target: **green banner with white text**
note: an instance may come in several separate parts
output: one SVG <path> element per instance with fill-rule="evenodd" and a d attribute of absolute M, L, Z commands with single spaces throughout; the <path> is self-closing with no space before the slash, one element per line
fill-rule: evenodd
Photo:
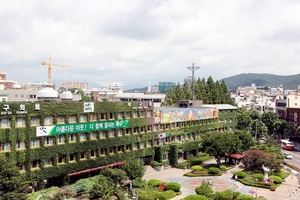
<path fill-rule="evenodd" d="M 42 126 L 36 127 L 36 135 L 37 137 L 42 136 L 51 136 L 55 135 L 68 134 L 84 132 L 96 131 L 105 130 L 127 128 L 129 127 L 129 120 L 115 120 L 111 121 L 95 122 L 91 122 L 72 124 L 62 124 L 51 126 Z"/>

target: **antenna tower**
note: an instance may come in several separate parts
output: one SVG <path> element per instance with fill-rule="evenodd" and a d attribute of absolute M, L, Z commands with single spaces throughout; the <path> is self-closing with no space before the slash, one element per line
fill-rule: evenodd
<path fill-rule="evenodd" d="M 200 68 L 201 67 L 196 67 L 194 62 L 193 64 L 192 62 L 192 66 L 190 67 L 185 67 L 188 69 L 191 71 L 192 71 L 192 80 L 191 84 L 192 92 L 192 97 L 191 97 L 193 101 L 195 99 L 195 95 L 193 94 L 195 94 L 194 79 L 195 79 L 194 76 L 194 72 Z"/>

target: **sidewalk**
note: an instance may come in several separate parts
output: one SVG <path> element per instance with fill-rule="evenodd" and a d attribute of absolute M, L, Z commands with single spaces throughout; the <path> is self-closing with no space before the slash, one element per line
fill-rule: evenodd
<path fill-rule="evenodd" d="M 185 197 L 190 194 L 195 194 L 195 188 L 199 186 L 203 179 L 211 179 L 213 184 L 215 186 L 215 190 L 232 189 L 244 194 L 253 195 L 251 196 L 256 197 L 256 190 L 257 192 L 257 197 L 263 196 L 269 200 L 300 200 L 300 189 L 297 177 L 291 175 L 285 179 L 285 181 L 282 185 L 278 187 L 276 191 L 271 191 L 270 189 L 266 189 L 246 186 L 237 181 L 231 180 L 233 171 L 242 170 L 237 166 L 230 170 L 225 174 L 219 177 L 186 177 L 182 175 L 191 170 L 185 169 L 170 168 L 162 171 L 155 171 L 151 166 L 147 166 L 146 172 L 144 178 L 145 180 L 154 179 L 158 179 L 162 181 L 169 182 L 177 182 L 181 184 L 182 188 L 181 187 L 182 194 L 172 199 L 175 200 L 179 200 Z"/>

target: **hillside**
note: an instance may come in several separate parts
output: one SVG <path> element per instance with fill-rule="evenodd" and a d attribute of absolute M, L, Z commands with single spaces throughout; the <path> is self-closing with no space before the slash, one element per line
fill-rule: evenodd
<path fill-rule="evenodd" d="M 249 86 L 253 83 L 257 86 L 277 87 L 281 85 L 285 90 L 288 89 L 297 89 L 300 84 L 300 74 L 284 76 L 279 75 L 267 74 L 246 73 L 245 73 L 233 76 L 222 79 L 221 81 L 224 80 L 227 85 L 229 90 L 231 91 L 236 90 L 238 86 Z"/>

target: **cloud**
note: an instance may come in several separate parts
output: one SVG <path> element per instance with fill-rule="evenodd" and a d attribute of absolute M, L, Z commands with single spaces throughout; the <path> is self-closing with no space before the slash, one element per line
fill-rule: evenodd
<path fill-rule="evenodd" d="M 9 79 L 17 81 L 47 81 L 47 68 L 41 65 L 41 61 L 47 60 L 50 55 L 53 59 L 53 63 L 75 66 L 69 69 L 57 67 L 53 68 L 53 81 L 59 84 L 64 80 L 69 81 L 79 81 L 96 82 L 105 85 L 114 82 L 124 83 L 124 88 L 141 87 L 146 86 L 149 80 L 153 84 L 163 81 L 183 82 L 184 78 L 192 74 L 186 67 L 194 63 L 201 68 L 194 73 L 197 78 L 212 76 L 216 80 L 242 73 L 270 73 L 287 75 L 299 73 L 299 48 L 300 2 L 291 0 L 283 1 L 277 0 L 257 1 L 259 0 L 230 1 L 204 0 L 206 1 L 162 0 L 144 1 L 130 0 L 111 1 L 107 0 L 99 1 L 94 0 L 86 1 L 55 0 L 46 3 L 42 1 L 32 0 L 25 1 L 0 1 L 0 70 L 6 72 Z"/>

